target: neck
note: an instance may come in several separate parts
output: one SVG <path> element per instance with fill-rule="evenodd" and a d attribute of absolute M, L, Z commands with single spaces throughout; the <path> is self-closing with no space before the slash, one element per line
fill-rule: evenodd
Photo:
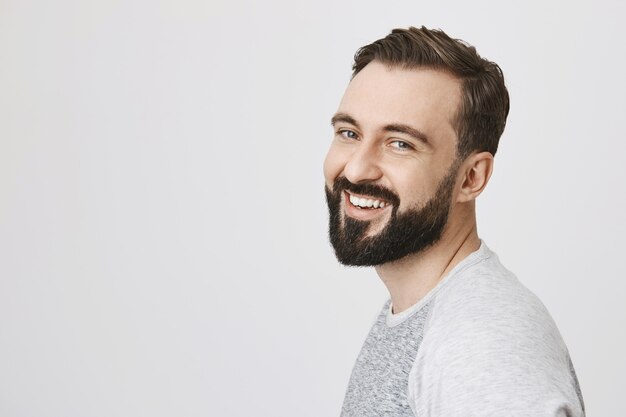
<path fill-rule="evenodd" d="M 394 314 L 400 313 L 416 303 L 438 284 L 441 279 L 461 261 L 480 247 L 480 240 L 477 233 L 475 216 L 472 209 L 464 218 L 450 218 L 447 226 L 438 242 L 423 251 L 383 265 L 377 266 L 376 271 L 390 293 Z"/>

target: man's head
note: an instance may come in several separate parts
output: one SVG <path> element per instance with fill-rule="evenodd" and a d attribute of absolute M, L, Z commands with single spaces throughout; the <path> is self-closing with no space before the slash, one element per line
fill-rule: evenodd
<path fill-rule="evenodd" d="M 447 72 L 454 76 L 461 84 L 461 101 L 453 120 L 453 124 L 457 132 L 458 140 L 458 154 L 461 159 L 476 151 L 486 151 L 495 155 L 500 137 L 504 129 L 509 109 L 509 98 L 501 70 L 498 65 L 480 57 L 475 48 L 460 40 L 452 39 L 442 31 L 411 27 L 407 29 L 395 29 L 387 36 L 359 49 L 355 55 L 353 67 L 353 78 L 372 61 L 377 61 L 392 67 L 407 69 L 427 68 Z"/>
<path fill-rule="evenodd" d="M 330 212 L 330 237 L 338 258 L 345 265 L 380 265 L 426 249 L 440 239 L 455 203 L 471 202 L 483 189 L 491 172 L 491 162 L 508 113 L 508 97 L 499 67 L 479 57 L 473 47 L 451 39 L 441 31 L 411 28 L 407 30 L 396 29 L 388 36 L 362 48 L 356 54 L 352 79 L 332 121 L 335 131 L 335 136 L 324 165 L 327 198 Z"/>

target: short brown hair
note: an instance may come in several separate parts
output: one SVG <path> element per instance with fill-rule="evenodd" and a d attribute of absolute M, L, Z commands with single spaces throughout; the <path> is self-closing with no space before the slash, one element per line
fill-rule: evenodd
<path fill-rule="evenodd" d="M 441 30 L 431 30 L 422 26 L 421 28 L 395 29 L 387 36 L 361 48 L 355 53 L 352 78 L 357 75 L 367 64 L 375 60 L 391 66 L 399 66 L 406 69 L 423 67 L 448 71 L 462 82 L 462 100 L 453 122 L 458 136 L 457 153 L 460 158 L 464 158 L 475 151 L 487 151 L 495 155 L 500 137 L 504 129 L 509 109 L 509 97 L 501 70 L 498 65 L 479 56 L 474 47 L 461 40 L 451 38 Z"/>

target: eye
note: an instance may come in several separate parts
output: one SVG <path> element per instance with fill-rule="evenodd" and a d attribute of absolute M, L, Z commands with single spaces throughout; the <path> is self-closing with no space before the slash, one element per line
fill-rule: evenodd
<path fill-rule="evenodd" d="M 345 130 L 340 130 L 336 133 L 347 139 L 349 139 L 353 140 L 358 139 L 358 135 L 353 131 L 343 129 Z"/>
<path fill-rule="evenodd" d="M 390 143 L 390 146 L 396 149 L 401 150 L 411 150 L 415 148 L 409 143 L 405 141 L 399 140 L 395 140 Z"/>

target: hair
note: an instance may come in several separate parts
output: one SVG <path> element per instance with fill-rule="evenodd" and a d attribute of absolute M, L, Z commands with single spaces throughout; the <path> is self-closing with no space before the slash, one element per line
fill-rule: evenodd
<path fill-rule="evenodd" d="M 441 30 L 431 30 L 422 26 L 421 28 L 393 29 L 389 35 L 359 49 L 355 54 L 352 79 L 368 64 L 373 61 L 378 61 L 393 67 L 397 66 L 405 69 L 426 68 L 440 70 L 450 73 L 460 80 L 462 87 L 462 100 L 452 122 L 458 137 L 457 156 L 463 159 L 475 151 L 479 152 L 486 151 L 494 155 L 497 150 L 500 136 L 504 130 L 509 109 L 509 97 L 500 67 L 495 63 L 480 57 L 475 48 L 461 40 L 451 38 Z"/>

